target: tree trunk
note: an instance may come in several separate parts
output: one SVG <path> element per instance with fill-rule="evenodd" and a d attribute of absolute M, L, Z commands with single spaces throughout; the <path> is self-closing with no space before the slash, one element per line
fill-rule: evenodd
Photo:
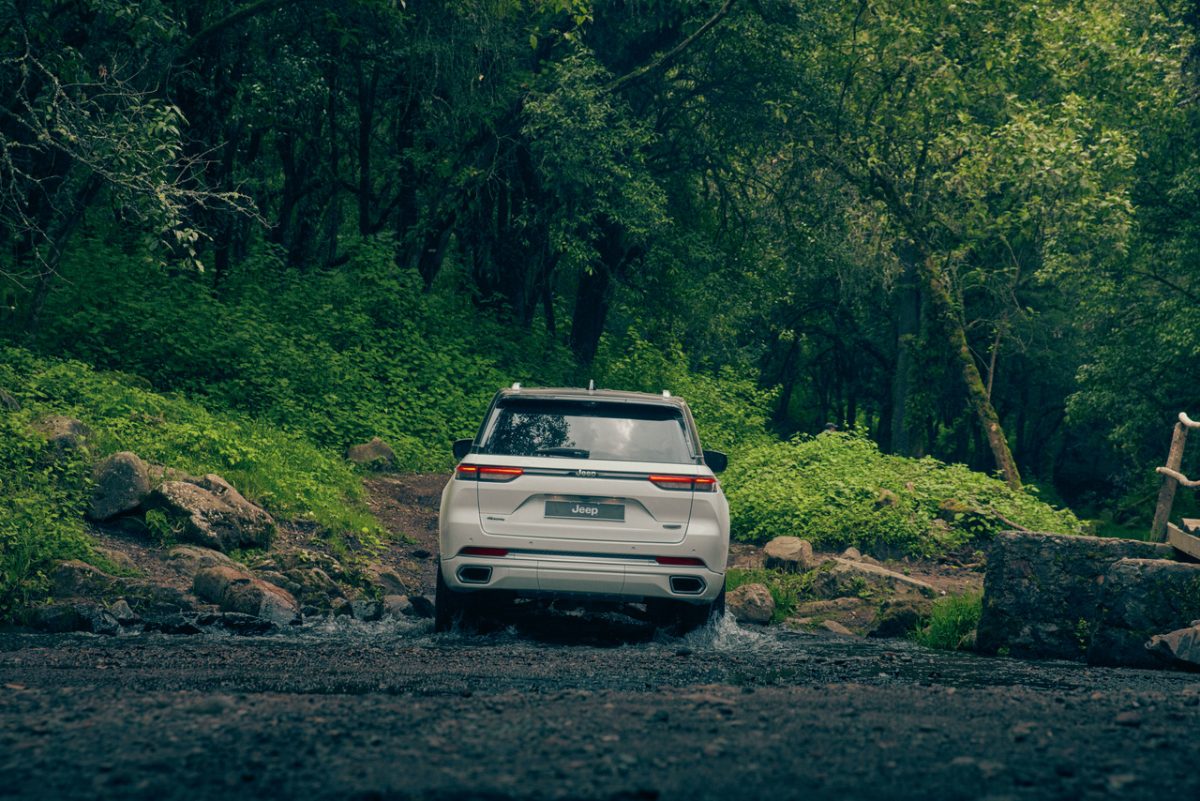
<path fill-rule="evenodd" d="M 599 265 L 593 272 L 585 272 L 581 275 L 577 294 L 570 335 L 570 346 L 580 362 L 586 365 L 591 363 L 595 356 L 598 345 L 606 320 L 610 298 L 610 277 L 606 268 Z"/>
<path fill-rule="evenodd" d="M 923 260 L 923 287 L 928 291 L 933 311 L 942 328 L 949 344 L 959 360 L 969 402 L 977 416 L 994 457 L 997 466 L 1009 487 L 1016 489 L 1021 488 L 1021 479 L 999 419 L 992 405 L 978 368 L 970 351 L 963 326 L 943 272 L 931 256 Z"/>
<path fill-rule="evenodd" d="M 908 400 L 910 396 L 915 365 L 914 351 L 919 334 L 921 317 L 920 296 L 916 264 L 919 257 L 907 250 L 899 255 L 903 265 L 903 273 L 896 287 L 897 310 L 896 337 L 896 361 L 891 383 L 890 450 L 895 453 L 907 456 L 913 455 L 913 443 L 908 419 Z"/>

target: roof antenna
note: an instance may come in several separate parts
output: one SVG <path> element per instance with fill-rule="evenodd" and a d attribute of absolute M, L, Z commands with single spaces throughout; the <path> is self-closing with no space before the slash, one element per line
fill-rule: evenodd
<path fill-rule="evenodd" d="M 588 392 L 592 394 L 595 390 L 595 384 L 594 379 L 589 379 Z"/>

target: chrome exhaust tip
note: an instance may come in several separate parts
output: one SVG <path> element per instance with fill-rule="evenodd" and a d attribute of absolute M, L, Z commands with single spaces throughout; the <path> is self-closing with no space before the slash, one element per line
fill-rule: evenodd
<path fill-rule="evenodd" d="M 489 582 L 492 574 L 492 568 L 485 566 L 475 566 L 469 565 L 458 568 L 457 577 L 462 583 L 473 584 L 485 584 Z"/>
<path fill-rule="evenodd" d="M 676 594 L 693 595 L 698 595 L 703 593 L 706 588 L 706 583 L 702 578 L 690 576 L 672 576 L 669 580 L 671 591 Z"/>

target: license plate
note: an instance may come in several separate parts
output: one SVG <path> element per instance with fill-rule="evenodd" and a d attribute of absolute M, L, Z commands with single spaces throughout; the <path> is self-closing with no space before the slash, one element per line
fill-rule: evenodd
<path fill-rule="evenodd" d="M 620 504 L 564 501 L 546 501 L 545 516 L 549 517 L 579 519 L 594 519 L 616 521 L 624 521 L 624 506 Z"/>

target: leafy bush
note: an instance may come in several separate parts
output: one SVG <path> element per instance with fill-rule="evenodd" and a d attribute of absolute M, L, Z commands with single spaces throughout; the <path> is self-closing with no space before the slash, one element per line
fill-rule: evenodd
<path fill-rule="evenodd" d="M 90 551 L 82 520 L 82 503 L 87 482 L 86 464 L 77 455 L 67 454 L 58 459 L 51 458 L 46 440 L 30 428 L 29 414 L 8 413 L 0 418 L 0 620 L 6 617 L 15 609 L 45 588 L 47 571 L 56 560 L 85 557 Z"/>
<path fill-rule="evenodd" d="M 945 650 L 968 650 L 973 647 L 975 632 L 981 616 L 982 606 L 982 593 L 968 593 L 960 596 L 949 596 L 938 599 L 934 602 L 928 622 L 912 634 L 915 641 L 927 647 Z"/>
<path fill-rule="evenodd" d="M 242 411 L 264 424 L 298 433 L 319 446 L 339 451 L 351 444 L 379 435 L 393 446 L 402 469 L 445 470 L 452 462 L 450 444 L 454 439 L 472 435 L 494 391 L 513 382 L 560 384 L 575 370 L 568 351 L 543 332 L 510 328 L 491 314 L 480 314 L 456 283 L 460 277 L 448 266 L 444 286 L 426 294 L 415 272 L 396 268 L 392 243 L 383 236 L 349 246 L 347 263 L 334 270 L 288 270 L 268 247 L 237 267 L 216 294 L 204 275 L 172 275 L 117 250 L 112 244 L 94 238 L 73 254 L 45 312 L 47 320 L 37 344 L 45 353 L 64 353 L 94 365 L 141 375 L 157 388 L 205 398 L 209 408 Z"/>
<path fill-rule="evenodd" d="M 122 450 L 133 451 L 147 461 L 167 465 L 193 474 L 220 473 L 251 500 L 287 519 L 303 518 L 337 535 L 350 534 L 370 542 L 380 535 L 379 525 L 364 507 L 362 486 L 350 466 L 339 457 L 318 448 L 300 434 L 284 431 L 236 412 L 212 413 L 196 402 L 161 395 L 139 385 L 145 383 L 128 375 L 95 371 L 80 362 L 43 359 L 18 348 L 0 347 L 0 386 L 6 387 L 24 406 L 23 417 L 31 419 L 53 413 L 74 416 L 92 428 L 94 456 Z M 52 495 L 41 485 L 41 504 L 55 507 L 64 519 L 81 515 L 83 483 L 73 481 L 69 494 Z M 6 448 L 20 442 L 11 426 L 5 430 Z M 10 492 L 5 488 L 0 494 L 10 503 Z"/>
<path fill-rule="evenodd" d="M 1013 492 L 1001 481 L 957 465 L 947 465 L 931 458 L 913 459 L 882 454 L 875 444 L 858 433 L 829 432 L 813 437 L 799 437 L 788 442 L 762 443 L 739 449 L 723 482 L 730 500 L 735 539 L 761 543 L 781 535 L 801 536 L 820 548 L 839 549 L 852 545 L 880 555 L 931 555 L 990 536 L 1015 524 L 1039 531 L 1081 533 L 1080 523 L 1069 511 L 1052 508 L 1028 492 Z"/>

